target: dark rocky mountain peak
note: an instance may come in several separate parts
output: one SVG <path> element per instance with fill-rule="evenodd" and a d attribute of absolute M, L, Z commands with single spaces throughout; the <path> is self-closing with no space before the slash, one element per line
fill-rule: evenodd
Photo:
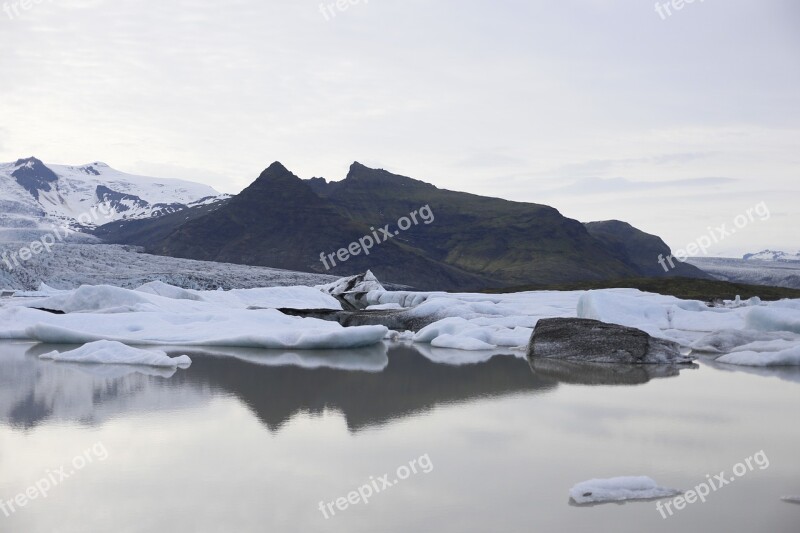
<path fill-rule="evenodd" d="M 405 176 L 395 174 L 383 169 L 374 169 L 366 166 L 358 162 L 354 162 L 350 167 L 347 177 L 343 182 L 339 182 L 344 186 L 350 186 L 357 185 L 373 187 L 385 186 L 394 187 L 419 187 L 425 189 L 433 190 L 437 189 L 434 185 Z"/>
<path fill-rule="evenodd" d="M 38 200 L 41 191 L 48 192 L 52 190 L 51 184 L 58 181 L 58 176 L 40 160 L 34 157 L 20 159 L 15 162 L 16 169 L 11 174 L 21 186 L 27 190 L 32 196 Z"/>

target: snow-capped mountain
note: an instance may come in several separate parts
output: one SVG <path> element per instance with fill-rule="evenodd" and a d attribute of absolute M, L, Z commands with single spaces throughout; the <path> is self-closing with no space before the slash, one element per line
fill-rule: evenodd
<path fill-rule="evenodd" d="M 747 260 L 774 261 L 779 261 L 783 262 L 788 261 L 800 261 L 800 252 L 794 253 L 789 253 L 781 251 L 764 250 L 757 253 L 745 254 L 742 259 Z"/>
<path fill-rule="evenodd" d="M 0 163 L 0 241 L 19 240 L 24 241 L 41 231 L 64 225 L 77 229 L 97 226 L 119 220 L 151 218 L 175 212 L 189 207 L 211 203 L 227 198 L 209 186 L 182 180 L 146 177 L 127 174 L 116 170 L 101 161 L 79 166 L 48 165 L 33 157 L 10 163 Z"/>

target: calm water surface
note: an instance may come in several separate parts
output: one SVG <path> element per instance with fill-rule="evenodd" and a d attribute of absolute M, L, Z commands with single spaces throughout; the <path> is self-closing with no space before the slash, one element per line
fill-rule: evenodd
<path fill-rule="evenodd" d="M 658 371 L 626 373 L 549 366 L 532 369 L 526 361 L 504 355 L 460 367 L 435 362 L 449 355 L 395 344 L 357 351 L 306 354 L 239 350 L 193 353 L 193 366 L 172 374 L 144 368 L 74 365 L 39 360 L 37 356 L 54 346 L 0 342 L 0 500 L 7 502 L 49 476 L 58 484 L 7 516 L 0 510 L 1 532 L 423 532 L 700 531 L 800 532 L 800 506 L 780 501 L 781 496 L 800 495 L 800 371 L 730 370 L 703 364 L 676 377 Z M 578 508 L 568 503 L 568 489 L 578 482 L 596 477 L 649 475 L 665 486 L 687 489 L 763 450 L 770 467 L 753 471 L 664 521 L 652 501 Z M 393 486 L 326 518 L 319 509 L 320 502 L 332 502 L 386 475 Z M 399 481 L 398 469 L 416 459 L 423 467 Z"/>

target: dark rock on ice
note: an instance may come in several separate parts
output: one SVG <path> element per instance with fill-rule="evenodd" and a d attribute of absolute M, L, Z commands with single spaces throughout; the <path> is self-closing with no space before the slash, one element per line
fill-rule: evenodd
<path fill-rule="evenodd" d="M 639 329 L 587 319 L 568 318 L 539 319 L 532 335 L 528 348 L 528 358 L 547 358 L 574 362 L 595 363 L 642 364 L 687 364 L 692 362 L 694 358 L 681 355 L 678 343 L 666 340 L 658 339 Z"/>

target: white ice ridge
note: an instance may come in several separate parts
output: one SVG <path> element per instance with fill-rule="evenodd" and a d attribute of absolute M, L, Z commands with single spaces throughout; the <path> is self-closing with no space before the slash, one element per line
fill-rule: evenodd
<path fill-rule="evenodd" d="M 659 486 L 653 479 L 645 476 L 635 476 L 633 477 L 619 477 L 604 479 L 593 479 L 576 484 L 569 492 L 572 500 L 579 504 L 585 504 L 674 497 L 683 492 L 678 490 Z"/>
<path fill-rule="evenodd" d="M 138 365 L 167 368 L 186 368 L 190 366 L 192 361 L 188 356 L 169 357 L 165 352 L 156 350 L 147 350 L 130 347 L 118 342 L 102 340 L 90 343 L 79 348 L 64 352 L 54 351 L 40 355 L 40 359 L 47 359 L 57 361 L 77 363 L 93 363 L 131 365 Z"/>
<path fill-rule="evenodd" d="M 762 367 L 791 366 L 800 366 L 800 346 L 794 346 L 794 347 L 782 350 L 761 352 L 751 351 L 744 351 L 736 352 L 724 355 L 716 359 L 717 362 L 736 365 Z"/>

